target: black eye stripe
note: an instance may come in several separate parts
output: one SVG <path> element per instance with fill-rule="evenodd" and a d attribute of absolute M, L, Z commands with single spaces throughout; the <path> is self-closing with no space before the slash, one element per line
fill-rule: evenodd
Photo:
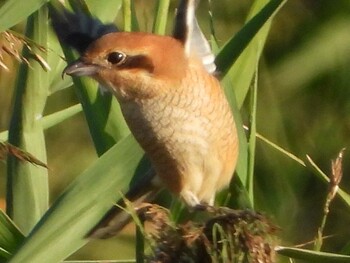
<path fill-rule="evenodd" d="M 152 60 L 148 57 L 144 55 L 137 55 L 133 56 L 127 56 L 123 62 L 123 63 L 120 64 L 119 68 L 122 69 L 142 69 L 147 71 L 151 73 L 154 71 L 154 65 L 152 62 Z"/>
<path fill-rule="evenodd" d="M 112 64 L 115 65 L 120 65 L 125 61 L 126 57 L 126 55 L 124 53 L 120 52 L 112 52 L 107 55 L 107 61 Z"/>
<path fill-rule="evenodd" d="M 106 61 L 121 70 L 126 69 L 142 69 L 151 72 L 155 71 L 154 70 L 154 66 L 152 62 L 147 56 L 143 55 L 128 56 L 122 52 L 116 51 L 114 51 L 106 55 Z"/>

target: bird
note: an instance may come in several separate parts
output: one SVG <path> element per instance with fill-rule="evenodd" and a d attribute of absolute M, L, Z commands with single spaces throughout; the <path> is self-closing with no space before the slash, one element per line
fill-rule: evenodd
<path fill-rule="evenodd" d="M 236 126 L 230 107 L 215 72 L 214 56 L 211 51 L 210 46 L 199 26 L 195 14 L 197 0 L 180 0 L 177 10 L 173 35 L 167 36 L 141 32 L 121 32 L 112 24 L 104 25 L 97 19 L 82 13 L 72 13 L 66 10 L 51 12 L 52 23 L 61 43 L 79 51 L 80 57 L 65 67 L 63 74 L 75 77 L 90 77 L 114 95 L 118 101 L 129 129 L 148 157 L 156 174 L 154 183 L 162 185 L 183 201 L 188 207 L 193 208 L 202 205 L 213 205 L 216 193 L 230 184 L 236 166 L 239 148 Z M 92 237 L 102 238 L 110 236 L 110 232 L 116 232 L 119 228 L 105 222 L 101 228 L 95 227 L 91 234 Z M 75 21 L 69 33 L 65 24 Z M 111 213 L 104 220 L 112 218 Z"/>

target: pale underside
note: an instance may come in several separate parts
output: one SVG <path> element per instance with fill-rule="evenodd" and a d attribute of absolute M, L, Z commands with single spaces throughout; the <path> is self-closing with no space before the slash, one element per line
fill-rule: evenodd
<path fill-rule="evenodd" d="M 185 77 L 177 87 L 173 87 L 170 91 L 151 98 L 121 101 L 121 106 L 126 120 L 133 134 L 150 158 L 157 173 L 164 185 L 172 191 L 180 195 L 189 206 L 194 206 L 200 203 L 206 203 L 213 204 L 214 196 L 217 191 L 228 184 L 233 174 L 237 155 L 237 142 L 235 126 L 230 109 L 222 91 L 218 81 L 208 73 L 203 74 L 204 68 L 200 65 L 193 64 L 189 69 Z"/>

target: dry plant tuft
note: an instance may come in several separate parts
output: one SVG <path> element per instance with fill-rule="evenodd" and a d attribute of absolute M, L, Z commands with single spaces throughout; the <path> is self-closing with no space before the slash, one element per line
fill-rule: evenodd
<path fill-rule="evenodd" d="M 330 177 L 330 189 L 328 198 L 330 203 L 332 199 L 333 200 L 339 188 L 339 185 L 341 181 L 343 175 L 342 164 L 344 152 L 345 152 L 345 148 L 343 148 L 339 153 L 336 159 L 331 162 L 332 173 Z"/>
<path fill-rule="evenodd" d="M 0 160 L 5 160 L 5 158 L 9 155 L 13 156 L 18 159 L 22 161 L 26 161 L 36 165 L 48 168 L 47 165 L 36 158 L 31 154 L 22 150 L 19 148 L 11 144 L 4 142 L 0 142 Z"/>
<path fill-rule="evenodd" d="M 169 218 L 169 211 L 164 208 L 153 205 L 147 205 L 138 211 L 144 220 L 150 224 L 151 231 L 146 238 L 150 241 L 152 251 L 151 255 L 146 257 L 146 261 L 154 263 L 187 262 L 199 262 L 204 263 L 208 262 L 257 263 L 270 263 L 275 262 L 275 254 L 274 250 L 276 227 L 271 224 L 264 216 L 250 211 L 238 211 L 225 208 L 211 208 L 205 212 L 204 221 L 200 222 L 189 221 L 185 224 L 174 225 Z"/>
<path fill-rule="evenodd" d="M 330 210 L 330 207 L 331 203 L 334 199 L 339 189 L 339 185 L 342 179 L 343 175 L 343 171 L 342 167 L 343 157 L 345 150 L 345 148 L 344 148 L 340 150 L 336 159 L 331 161 L 331 173 L 329 183 L 329 188 L 323 210 L 323 215 L 322 219 L 321 224 L 317 232 L 317 236 L 316 236 L 314 244 L 314 248 L 316 251 L 320 251 L 322 247 L 323 243 L 324 235 L 323 237 L 324 230 Z"/>
<path fill-rule="evenodd" d="M 24 63 L 30 66 L 30 59 L 33 59 L 38 62 L 45 71 L 52 70 L 44 58 L 38 52 L 44 53 L 48 52 L 46 48 L 28 39 L 23 36 L 8 30 L 0 33 L 0 67 L 9 72 L 9 68 L 6 64 L 4 55 L 8 55 L 21 63 Z M 22 47 L 26 47 L 29 52 L 29 57 L 24 57 L 21 53 Z"/>

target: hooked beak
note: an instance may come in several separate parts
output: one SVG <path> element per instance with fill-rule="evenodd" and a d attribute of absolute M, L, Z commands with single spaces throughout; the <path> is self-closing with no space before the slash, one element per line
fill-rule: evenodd
<path fill-rule="evenodd" d="M 97 73 L 100 67 L 97 65 L 93 64 L 89 64 L 84 62 L 80 60 L 77 60 L 66 66 L 62 73 L 62 78 L 63 78 L 65 74 L 72 76 L 91 76 Z"/>

